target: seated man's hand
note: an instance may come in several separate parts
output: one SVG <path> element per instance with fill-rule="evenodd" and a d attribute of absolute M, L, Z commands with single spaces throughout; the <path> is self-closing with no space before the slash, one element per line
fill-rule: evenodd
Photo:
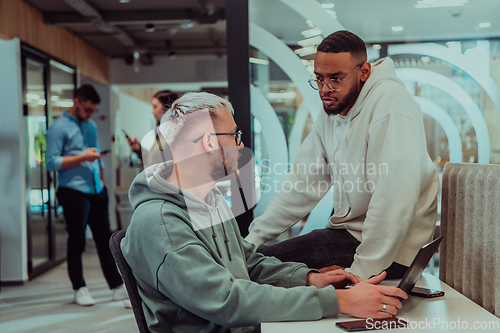
<path fill-rule="evenodd" d="M 338 270 L 340 269 L 343 270 L 346 268 L 344 267 L 342 267 L 337 265 L 333 265 L 331 266 L 327 266 L 320 269 L 319 270 L 320 273 L 324 273 L 329 271 Z"/>
<path fill-rule="evenodd" d="M 356 275 L 349 273 L 342 269 L 330 271 L 323 273 L 316 273 L 312 272 L 308 274 L 307 279 L 307 286 L 315 286 L 318 288 L 323 288 L 329 285 L 332 285 L 336 288 L 342 288 L 346 285 L 351 282 L 355 284 L 361 282 L 361 279 Z"/>
<path fill-rule="evenodd" d="M 386 273 L 385 271 L 380 274 L 360 283 L 349 289 L 341 290 L 337 290 L 337 294 L 340 312 L 346 314 L 361 318 L 370 318 L 379 319 L 388 318 L 396 315 L 402 304 L 394 295 L 403 299 L 407 299 L 407 294 L 397 287 L 381 286 L 376 285 L 384 280 Z"/>

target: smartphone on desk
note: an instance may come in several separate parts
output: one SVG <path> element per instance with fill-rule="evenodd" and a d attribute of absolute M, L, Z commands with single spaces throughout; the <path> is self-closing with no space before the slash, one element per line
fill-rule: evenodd
<path fill-rule="evenodd" d="M 395 317 L 379 320 L 370 318 L 361 320 L 341 322 L 337 322 L 336 326 L 348 332 L 375 330 L 388 329 L 403 328 L 407 326 L 407 322 L 402 319 Z"/>
<path fill-rule="evenodd" d="M 415 296 L 427 298 L 430 298 L 444 296 L 444 291 L 439 290 L 422 288 L 418 287 L 414 287 L 410 293 L 410 295 Z"/>

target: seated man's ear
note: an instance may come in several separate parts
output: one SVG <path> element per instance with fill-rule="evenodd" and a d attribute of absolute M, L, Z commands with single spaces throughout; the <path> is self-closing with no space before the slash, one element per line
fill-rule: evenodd
<path fill-rule="evenodd" d="M 203 144 L 204 147 L 207 152 L 211 152 L 219 149 L 216 139 L 214 143 L 215 136 L 213 136 L 208 133 L 206 133 L 203 138 L 202 140 Z"/>

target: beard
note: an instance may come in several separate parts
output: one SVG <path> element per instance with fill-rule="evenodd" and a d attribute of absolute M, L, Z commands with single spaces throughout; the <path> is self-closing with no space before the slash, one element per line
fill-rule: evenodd
<path fill-rule="evenodd" d="M 357 86 L 353 85 L 347 94 L 341 102 L 335 107 L 328 107 L 323 104 L 324 108 L 324 111 L 330 116 L 337 115 L 341 113 L 350 105 L 354 105 L 354 103 L 357 98 L 358 93 Z"/>
<path fill-rule="evenodd" d="M 220 180 L 226 176 L 236 173 L 238 170 L 238 161 L 240 154 L 237 149 L 236 145 L 234 148 L 234 153 L 231 148 L 227 149 L 225 153 L 223 146 L 220 146 L 220 156 L 217 154 L 215 154 L 214 166 L 211 173 L 212 178 L 216 181 Z"/>

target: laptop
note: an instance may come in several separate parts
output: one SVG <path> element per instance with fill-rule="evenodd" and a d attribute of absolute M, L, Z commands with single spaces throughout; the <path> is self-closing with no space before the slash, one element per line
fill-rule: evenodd
<path fill-rule="evenodd" d="M 428 263 L 436 251 L 442 240 L 445 236 L 440 236 L 440 237 L 422 247 L 417 254 L 406 273 L 397 287 L 399 288 L 409 295 L 418 280 L 422 274 Z"/>

